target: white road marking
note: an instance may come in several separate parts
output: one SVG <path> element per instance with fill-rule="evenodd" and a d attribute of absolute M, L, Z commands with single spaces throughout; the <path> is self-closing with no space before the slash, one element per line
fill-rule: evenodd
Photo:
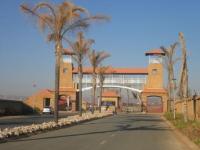
<path fill-rule="evenodd" d="M 115 135 L 116 134 L 111 134 L 110 138 L 111 137 L 114 137 Z"/>
<path fill-rule="evenodd" d="M 100 142 L 100 145 L 103 145 L 108 141 L 104 140 Z"/>

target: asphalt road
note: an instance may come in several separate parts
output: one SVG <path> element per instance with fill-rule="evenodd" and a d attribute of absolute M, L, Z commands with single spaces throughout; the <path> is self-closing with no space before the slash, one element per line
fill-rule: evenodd
<path fill-rule="evenodd" d="M 34 115 L 18 116 L 12 116 L 0 117 L 0 129 L 3 129 L 8 127 L 10 127 L 8 128 L 15 127 L 23 125 L 30 125 L 34 123 L 35 124 L 37 124 L 45 122 L 53 121 L 54 119 L 54 118 L 53 114 L 49 115 L 51 114 L 44 114 L 42 115 Z M 78 114 L 76 113 L 64 112 L 60 112 L 59 114 L 59 118 L 64 118 L 71 115 Z"/>
<path fill-rule="evenodd" d="M 189 147 L 180 140 L 176 136 L 173 132 L 162 119 L 158 116 L 152 115 L 120 114 L 118 115 L 101 119 L 84 123 L 74 126 L 62 129 L 39 134 L 27 138 L 23 138 L 5 143 L 0 144 L 0 150 L 40 150 L 44 149 L 53 150 L 190 150 Z"/>

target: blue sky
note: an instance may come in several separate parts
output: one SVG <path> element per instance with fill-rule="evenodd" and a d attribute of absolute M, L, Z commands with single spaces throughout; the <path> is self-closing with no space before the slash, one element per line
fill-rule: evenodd
<path fill-rule="evenodd" d="M 113 18 L 107 23 L 103 23 L 92 25 L 90 29 L 86 32 L 86 37 L 95 39 L 96 42 L 94 48 L 98 50 L 107 50 L 112 56 L 105 63 L 118 67 L 147 67 L 148 60 L 144 55 L 145 51 L 163 46 L 167 47 L 178 40 L 178 32 L 183 32 L 187 43 L 188 54 L 189 80 L 191 89 L 195 89 L 200 92 L 200 74 L 199 70 L 200 40 L 200 0 L 194 0 L 191 1 L 185 0 L 115 0 L 74 0 L 75 3 L 86 8 L 93 14 L 105 14 Z M 0 66 L 1 70 L 0 77 L 0 94 L 9 95 L 21 95 L 25 96 L 29 95 L 37 90 L 45 88 L 53 88 L 54 84 L 54 44 L 46 42 L 46 36 L 38 30 L 34 21 L 26 16 L 20 11 L 19 6 L 22 3 L 29 3 L 33 4 L 39 2 L 39 0 L 2 0 L 0 7 Z M 33 82 L 37 84 L 36 88 L 32 87 Z M 176 51 L 180 51 L 179 47 Z"/>

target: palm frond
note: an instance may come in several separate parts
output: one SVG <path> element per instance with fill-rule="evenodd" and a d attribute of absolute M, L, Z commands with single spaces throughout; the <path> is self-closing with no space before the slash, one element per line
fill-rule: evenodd
<path fill-rule="evenodd" d="M 31 7 L 26 4 L 22 4 L 21 6 L 20 4 L 20 7 L 23 12 L 27 14 L 29 14 L 37 18 L 39 22 L 40 25 L 41 23 L 42 27 L 43 27 L 47 25 L 48 27 L 49 28 L 53 31 L 53 28 L 52 21 L 50 21 L 50 19 L 47 19 L 47 17 L 46 15 L 41 13 L 42 14 L 38 13 L 32 9 L 31 8 Z M 45 15 L 46 17 L 44 17 Z M 45 23 L 46 25 L 44 25 Z M 49 18 L 51 17 L 48 17 Z"/>
<path fill-rule="evenodd" d="M 75 53 L 74 57 L 73 57 L 75 61 L 79 64 L 82 63 L 83 60 L 85 56 L 90 49 L 90 47 L 94 42 L 94 40 L 90 39 L 85 39 L 85 38 L 82 32 L 80 32 L 77 34 L 77 38 L 75 42 L 74 43 L 69 41 L 68 39 L 68 43 L 70 43 L 70 46 L 74 53 Z"/>
<path fill-rule="evenodd" d="M 47 37 L 47 41 L 56 41 L 56 37 L 55 33 L 49 33 Z"/>
<path fill-rule="evenodd" d="M 25 13 L 32 13 L 32 11 L 28 5 L 26 4 L 22 4 L 21 6 L 20 4 L 20 9 Z"/>
<path fill-rule="evenodd" d="M 96 69 L 101 62 L 105 59 L 110 56 L 109 54 L 103 51 L 99 52 L 97 52 L 94 50 L 90 51 L 89 51 L 88 55 L 89 61 L 93 69 L 93 73 L 95 73 Z"/>
<path fill-rule="evenodd" d="M 103 51 L 101 52 L 99 52 L 97 56 L 98 56 L 97 59 L 97 65 L 98 65 L 105 59 L 111 56 L 109 55 L 111 54 L 106 53 L 108 52 Z"/>
<path fill-rule="evenodd" d="M 51 14 L 53 15 L 56 20 L 56 15 L 57 17 L 56 12 L 56 7 L 54 5 L 44 2 L 41 3 L 39 3 L 34 7 L 33 7 L 32 11 L 35 12 L 39 10 L 40 9 L 44 8 L 45 9 L 49 9 Z"/>

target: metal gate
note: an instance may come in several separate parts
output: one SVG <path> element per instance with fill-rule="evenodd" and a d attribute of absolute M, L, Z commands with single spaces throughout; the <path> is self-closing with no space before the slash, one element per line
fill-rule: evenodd
<path fill-rule="evenodd" d="M 162 97 L 156 96 L 150 96 L 148 97 L 147 98 L 147 112 L 152 113 L 162 113 L 163 112 L 163 108 Z"/>

